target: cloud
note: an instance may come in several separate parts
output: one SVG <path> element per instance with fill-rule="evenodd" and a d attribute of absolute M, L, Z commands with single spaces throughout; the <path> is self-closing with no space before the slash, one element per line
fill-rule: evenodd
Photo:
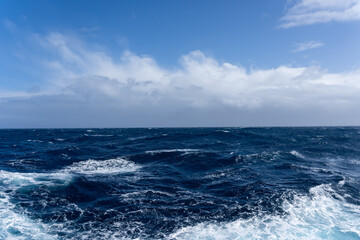
<path fill-rule="evenodd" d="M 9 31 L 14 32 L 18 29 L 17 28 L 16 24 L 8 19 L 5 19 L 3 22 L 4 25 Z"/>
<path fill-rule="evenodd" d="M 353 21 L 360 20 L 360 0 L 297 0 L 293 6 L 288 9 L 285 15 L 281 19 L 282 24 L 279 26 L 283 28 L 288 28 L 298 26 L 315 24 L 319 23 L 336 22 L 340 22 Z"/>
<path fill-rule="evenodd" d="M 293 48 L 292 52 L 300 52 L 305 51 L 311 49 L 318 48 L 324 46 L 324 43 L 320 41 L 309 41 L 307 42 L 299 43 L 295 44 L 294 49 Z"/>
<path fill-rule="evenodd" d="M 324 119 L 327 124 L 357 122 L 360 117 L 357 110 L 360 106 L 360 70 L 337 73 L 330 73 L 318 67 L 300 67 L 282 66 L 266 69 L 246 69 L 242 66 L 220 61 L 206 55 L 200 51 L 194 51 L 180 57 L 178 65 L 171 68 L 161 67 L 154 58 L 144 55 L 139 55 L 127 50 L 118 58 L 113 58 L 104 49 L 94 48 L 76 38 L 58 33 L 51 33 L 45 36 L 38 36 L 37 40 L 45 53 L 41 56 L 46 58 L 39 70 L 45 73 L 49 84 L 34 93 L 27 92 L 22 95 L 18 93 L 12 97 L 2 98 L 0 105 L 0 111 L 8 114 L 7 119 L 12 117 L 18 120 L 27 119 L 26 124 L 56 124 L 51 126 L 84 126 L 190 126 L 239 125 L 285 125 L 324 124 Z"/>

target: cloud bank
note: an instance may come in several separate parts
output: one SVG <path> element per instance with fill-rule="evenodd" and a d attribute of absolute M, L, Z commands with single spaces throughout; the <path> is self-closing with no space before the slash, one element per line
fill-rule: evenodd
<path fill-rule="evenodd" d="M 360 20 L 360 0 L 297 0 L 293 6 L 289 8 L 284 17 L 281 18 L 282 24 L 279 26 L 283 28 L 288 28 L 297 26 L 314 24 L 318 23 L 337 22 L 342 22 Z"/>
<path fill-rule="evenodd" d="M 26 92 L 22 96 L 19 92 L 0 97 L 0 124 L 4 127 L 26 126 L 31 127 L 89 127 L 168 126 L 222 126 L 263 125 L 314 125 L 359 124 L 357 110 L 360 106 L 360 70 L 338 73 L 329 73 L 325 70 L 317 67 L 299 67 L 283 66 L 267 69 L 246 69 L 242 66 L 216 60 L 199 51 L 194 51 L 180 57 L 178 66 L 171 68 L 163 68 L 151 57 L 126 51 L 119 58 L 115 58 L 102 49 L 94 49 L 77 39 L 58 33 L 51 33 L 45 36 L 37 36 L 37 41 L 48 57 L 43 62 L 42 69 L 47 75 L 47 88 L 33 94 Z"/>

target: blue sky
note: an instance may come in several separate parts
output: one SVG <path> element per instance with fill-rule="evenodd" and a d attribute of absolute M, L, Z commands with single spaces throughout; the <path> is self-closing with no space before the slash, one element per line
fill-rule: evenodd
<path fill-rule="evenodd" d="M 180 126 L 307 125 L 360 125 L 359 115 L 356 111 L 360 105 L 360 0 L 352 0 L 232 1 L 42 1 L 19 1 L 1 0 L 0 8 L 0 127 L 91 127 Z"/>

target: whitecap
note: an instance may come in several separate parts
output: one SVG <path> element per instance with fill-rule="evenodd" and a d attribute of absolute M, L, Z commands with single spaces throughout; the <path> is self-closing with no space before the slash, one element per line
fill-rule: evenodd
<path fill-rule="evenodd" d="M 54 185 L 66 185 L 70 182 L 72 178 L 69 174 L 60 172 L 48 173 L 26 173 L 12 172 L 8 172 L 0 169 L 0 182 L 3 186 L 7 186 L 11 189 L 18 189 L 19 187 L 31 185 L 49 185 L 47 186 Z"/>
<path fill-rule="evenodd" d="M 94 160 L 92 159 L 84 161 L 74 163 L 71 165 L 63 169 L 62 171 L 67 173 L 86 174 L 84 175 L 95 174 L 109 174 L 120 173 L 131 172 L 135 171 L 140 167 L 131 161 L 129 161 L 123 158 L 115 158 L 117 159 L 101 160 Z"/>
<path fill-rule="evenodd" d="M 246 161 L 246 159 L 251 160 L 259 160 L 263 161 L 268 162 L 275 160 L 280 156 L 282 152 L 278 151 L 273 151 L 275 152 L 265 152 L 257 153 L 242 155 L 237 156 L 236 161 L 237 163 L 240 159 Z"/>
<path fill-rule="evenodd" d="M 0 239 L 37 239 L 42 240 L 59 239 L 55 236 L 50 234 L 50 226 L 47 225 L 32 219 L 25 214 L 18 210 L 16 210 L 16 205 L 11 202 L 10 200 L 12 192 L 17 190 L 25 186 L 34 185 L 60 185 L 67 184 L 70 179 L 68 175 L 56 173 L 55 174 L 37 173 L 28 173 L 8 172 L 0 169 L 0 181 L 1 185 L 0 190 Z"/>
<path fill-rule="evenodd" d="M 58 239 L 57 236 L 50 234 L 53 228 L 57 227 L 53 224 L 47 224 L 32 219 L 14 205 L 10 200 L 13 193 L 21 188 L 33 185 L 41 185 L 50 187 L 55 186 L 63 186 L 68 185 L 76 174 L 109 174 L 129 172 L 134 171 L 140 167 L 133 162 L 120 158 L 104 160 L 90 160 L 74 163 L 69 166 L 57 171 L 46 173 L 29 173 L 11 172 L 0 170 L 0 239 L 32 239 L 47 240 Z"/>
<path fill-rule="evenodd" d="M 144 153 L 151 154 L 165 153 L 176 152 L 183 152 L 187 153 L 194 152 L 198 152 L 201 150 L 197 149 L 164 149 L 162 150 L 153 150 L 147 151 Z"/>
<path fill-rule="evenodd" d="M 175 195 L 173 194 L 161 191 L 151 190 L 139 190 L 141 191 L 137 191 L 125 193 L 120 196 L 124 198 L 128 198 L 133 199 L 131 198 L 141 196 L 145 197 L 147 194 L 154 195 L 160 195 L 170 197 L 175 197 Z"/>
<path fill-rule="evenodd" d="M 346 200 L 339 195 L 328 185 L 319 185 L 309 190 L 309 195 L 294 195 L 294 201 L 289 201 L 285 200 L 282 207 L 286 214 L 284 215 L 271 214 L 249 218 L 250 219 L 241 219 L 226 223 L 203 223 L 193 226 L 181 228 L 169 236 L 168 239 L 199 240 L 211 239 L 214 240 L 237 239 L 311 239 L 315 240 L 320 239 L 360 239 L 360 207 L 346 202 Z"/>
<path fill-rule="evenodd" d="M 103 134 L 91 134 L 93 135 L 88 135 L 86 136 L 97 137 L 111 137 L 115 135 Z"/>
<path fill-rule="evenodd" d="M 346 179 L 344 177 L 344 179 L 338 182 L 338 185 L 341 187 L 346 183 Z"/>
<path fill-rule="evenodd" d="M 27 139 L 29 140 L 26 141 L 31 142 L 37 142 L 40 143 L 44 141 L 39 140 Z"/>
<path fill-rule="evenodd" d="M 0 184 L 7 187 L 11 189 L 17 189 L 24 186 L 33 185 L 45 185 L 49 186 L 58 185 L 67 185 L 72 181 L 74 174 L 108 174 L 119 173 L 132 172 L 138 169 L 140 166 L 131 161 L 121 158 L 115 158 L 117 159 L 99 160 L 94 160 L 92 159 L 84 161 L 77 162 L 57 171 L 45 173 L 37 173 L 31 172 L 27 173 L 15 172 L 9 172 L 4 170 L 0 170 Z"/>
<path fill-rule="evenodd" d="M 218 132 L 229 133 L 231 131 L 225 130 L 216 130 L 216 132 Z"/>
<path fill-rule="evenodd" d="M 138 137 L 129 137 L 128 140 L 133 141 L 143 139 L 145 139 L 149 136 L 140 136 Z"/>
<path fill-rule="evenodd" d="M 350 158 L 349 163 L 356 165 L 360 165 L 360 161 L 356 159 L 351 159 Z"/>
<path fill-rule="evenodd" d="M 49 240 L 58 239 L 56 236 L 49 234 L 49 227 L 42 223 L 31 219 L 23 214 L 16 213 L 15 208 L 16 206 L 10 202 L 9 198 L 10 197 L 3 193 L 0 193 L 0 239 L 17 239 L 17 240 L 21 239 L 26 240 L 30 239 Z"/>
<path fill-rule="evenodd" d="M 303 155 L 300 153 L 294 150 L 293 150 L 289 152 L 291 153 L 290 154 L 294 155 L 296 157 L 304 159 L 305 158 L 304 155 Z"/>

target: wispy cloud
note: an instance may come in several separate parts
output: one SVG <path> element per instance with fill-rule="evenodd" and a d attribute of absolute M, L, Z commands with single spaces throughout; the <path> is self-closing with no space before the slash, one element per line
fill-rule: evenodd
<path fill-rule="evenodd" d="M 21 114 L 15 111 L 34 112 L 40 117 L 43 110 L 44 119 L 50 119 L 49 113 L 56 107 L 56 114 L 69 117 L 69 124 L 73 123 L 72 115 L 79 122 L 89 122 L 89 114 L 96 119 L 104 117 L 100 122 L 105 123 L 110 115 L 114 118 L 127 119 L 128 124 L 136 122 L 144 127 L 150 118 L 159 125 L 173 113 L 177 116 L 183 114 L 183 117 L 174 117 L 172 124 L 181 123 L 193 116 L 192 125 L 201 118 L 212 115 L 212 120 L 206 120 L 210 124 L 217 120 L 221 123 L 228 121 L 232 126 L 240 118 L 256 113 L 256 117 L 247 121 L 259 124 L 262 119 L 275 119 L 267 125 L 281 122 L 283 118 L 274 116 L 296 111 L 303 113 L 329 111 L 341 118 L 343 109 L 348 109 L 350 113 L 357 112 L 360 102 L 360 70 L 338 73 L 329 73 L 325 70 L 315 67 L 301 67 L 279 66 L 275 68 L 248 70 L 239 65 L 219 61 L 199 51 L 194 51 L 182 56 L 179 61 L 179 65 L 174 68 L 162 68 L 153 57 L 125 51 L 118 61 L 104 51 L 93 50 L 85 43 L 60 33 L 51 33 L 45 36 L 39 36 L 38 40 L 44 50 L 46 58 L 42 70 L 48 73 L 49 87 L 45 90 L 37 91 L 32 98 L 27 91 L 23 96 L 28 99 L 19 101 L 20 93 L 13 94 L 7 93 L 7 104 L 0 105 L 0 110 L 17 116 Z M 82 116 L 78 115 L 76 109 L 83 109 Z"/>
<path fill-rule="evenodd" d="M 283 28 L 288 28 L 297 26 L 314 24 L 319 23 L 336 22 L 340 22 L 360 20 L 360 0 L 297 0 L 293 6 L 289 8 L 285 15 L 281 19 L 282 24 L 279 26 Z"/>
<path fill-rule="evenodd" d="M 9 30 L 13 32 L 17 30 L 17 28 L 16 24 L 8 19 L 5 19 L 3 22 L 4 26 Z"/>
<path fill-rule="evenodd" d="M 295 44 L 293 49 L 292 52 L 300 52 L 305 51 L 311 49 L 318 48 L 324 46 L 324 43 L 320 41 L 310 41 L 306 42 L 300 43 Z"/>

